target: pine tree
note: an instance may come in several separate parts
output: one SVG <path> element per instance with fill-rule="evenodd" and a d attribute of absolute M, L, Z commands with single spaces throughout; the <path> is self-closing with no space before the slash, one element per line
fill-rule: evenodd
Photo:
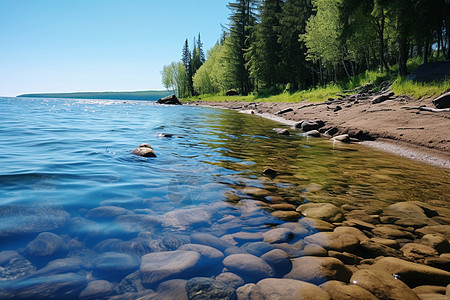
<path fill-rule="evenodd" d="M 189 48 L 188 40 L 186 39 L 182 52 L 182 62 L 185 68 L 185 77 L 183 85 L 182 91 L 180 91 L 180 95 L 183 97 L 185 96 L 189 96 L 193 94 L 193 84 L 192 79 L 193 75 L 192 68 L 192 57 Z"/>
<path fill-rule="evenodd" d="M 251 32 L 256 21 L 255 12 L 256 0 L 236 0 L 236 2 L 229 2 L 227 6 L 231 11 L 230 19 L 229 37 L 226 41 L 227 51 L 226 57 L 228 65 L 228 80 L 237 88 L 238 88 L 241 94 L 248 94 L 252 88 L 247 67 L 249 60 L 245 54 L 250 47 L 249 39 L 251 35 Z"/>
<path fill-rule="evenodd" d="M 202 65 L 206 60 L 205 54 L 203 48 L 203 43 L 201 41 L 201 36 L 199 32 L 197 42 L 197 46 L 199 54 L 200 65 Z"/>
<path fill-rule="evenodd" d="M 196 71 L 200 68 L 201 64 L 200 55 L 199 51 L 198 44 L 195 38 L 194 39 L 194 47 L 192 53 L 192 74 L 195 75 Z"/>
<path fill-rule="evenodd" d="M 299 41 L 299 36 L 305 33 L 306 23 L 312 13 L 312 7 L 311 0 L 287 0 L 283 6 L 280 18 L 280 26 L 278 42 L 281 46 L 281 59 L 283 79 L 284 83 L 289 83 L 290 89 L 294 91 L 308 86 L 310 74 L 309 63 L 305 60 L 306 47 L 303 41 Z"/>
<path fill-rule="evenodd" d="M 258 83 L 261 87 L 273 89 L 277 83 L 280 83 L 280 76 L 281 72 L 280 68 L 281 64 L 281 47 L 278 41 L 278 33 L 280 29 L 280 24 L 279 19 L 282 9 L 282 0 L 264 0 L 259 8 L 260 12 L 260 22 L 255 27 L 251 48 L 250 67 L 251 75 Z"/>

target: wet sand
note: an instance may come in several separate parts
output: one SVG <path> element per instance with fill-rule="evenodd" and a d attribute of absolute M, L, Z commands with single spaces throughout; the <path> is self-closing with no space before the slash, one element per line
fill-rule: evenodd
<path fill-rule="evenodd" d="M 420 110 L 420 106 L 433 107 L 431 98 L 418 100 L 407 96 L 394 96 L 383 102 L 374 104 L 373 99 L 378 95 L 354 95 L 344 98 L 334 99 L 321 103 L 313 103 L 305 101 L 294 103 L 244 102 L 228 101 L 224 102 L 204 101 L 193 101 L 185 103 L 191 105 L 215 107 L 229 109 L 261 116 L 289 125 L 305 120 L 314 120 L 319 119 L 325 122 L 325 126 L 319 130 L 323 132 L 334 127 L 339 131 L 334 135 L 347 134 L 360 140 L 370 146 L 444 168 L 450 168 L 450 112 L 433 112 Z"/>

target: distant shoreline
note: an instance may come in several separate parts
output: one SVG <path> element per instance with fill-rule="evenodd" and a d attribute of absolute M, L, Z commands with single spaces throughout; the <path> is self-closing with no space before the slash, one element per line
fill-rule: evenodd
<path fill-rule="evenodd" d="M 157 100 L 171 94 L 170 92 L 163 90 L 151 90 L 147 91 L 115 92 L 84 92 L 62 93 L 44 93 L 22 94 L 15 97 L 40 98 L 54 98 L 87 99 L 117 100 Z"/>

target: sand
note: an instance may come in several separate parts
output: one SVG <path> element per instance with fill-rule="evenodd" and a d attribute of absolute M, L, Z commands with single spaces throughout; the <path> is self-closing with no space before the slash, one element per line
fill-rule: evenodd
<path fill-rule="evenodd" d="M 192 101 L 185 104 L 230 109 L 262 116 L 288 125 L 292 125 L 299 121 L 319 119 L 325 121 L 325 126 L 321 131 L 335 126 L 339 131 L 338 135 L 346 133 L 373 147 L 441 167 L 450 169 L 450 111 L 438 112 L 420 111 L 419 106 L 433 107 L 431 98 L 418 100 L 407 96 L 392 96 L 388 100 L 375 104 L 371 102 L 376 95 L 371 95 L 354 95 L 346 98 L 332 99 L 323 103 L 314 103 L 303 101 L 295 103 L 243 102 L 228 101 L 224 102 L 202 101 Z M 279 112 L 289 108 L 293 110 L 285 113 Z"/>

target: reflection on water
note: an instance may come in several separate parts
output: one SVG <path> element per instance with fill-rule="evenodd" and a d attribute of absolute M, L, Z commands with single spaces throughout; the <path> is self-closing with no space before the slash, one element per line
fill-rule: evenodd
<path fill-rule="evenodd" d="M 331 255 L 326 250 L 352 251 L 356 257 L 368 255 L 360 252 L 362 240 L 354 239 L 342 246 L 330 245 L 339 224 L 351 213 L 365 214 L 363 220 L 380 222 L 379 214 L 390 204 L 407 201 L 416 201 L 441 208 L 432 216 L 429 208 L 423 208 L 429 215 L 415 217 L 424 225 L 409 224 L 410 239 L 420 227 L 446 221 L 450 188 L 450 172 L 370 149 L 359 145 L 333 144 L 326 140 L 305 138 L 299 135 L 281 136 L 271 129 L 281 125 L 261 118 L 223 110 L 187 107 L 161 107 L 148 102 L 68 100 L 0 98 L 0 243 L 0 298 L 73 298 L 96 299 L 125 294 L 132 299 L 145 296 L 149 299 L 182 299 L 200 284 L 211 285 L 205 278 L 196 283 L 193 277 L 210 277 L 225 284 L 220 289 L 233 293 L 241 286 L 267 278 L 300 278 L 296 266 L 301 259 Z M 309 207 L 298 206 L 309 202 L 332 203 L 328 211 L 338 210 L 332 216 L 318 216 L 319 220 L 301 217 Z M 158 158 L 143 158 L 132 155 L 130 150 L 144 142 L 151 144 Z M 358 223 L 359 228 L 372 238 L 372 225 Z M 277 170 L 277 176 L 271 177 L 261 175 L 265 167 Z M 409 223 L 396 215 L 384 219 L 401 224 Z M 304 275 L 302 280 L 318 284 L 331 278 L 325 276 L 316 283 Z M 318 231 L 329 232 L 324 241 Z M 345 278 L 353 272 L 343 267 Z"/>

